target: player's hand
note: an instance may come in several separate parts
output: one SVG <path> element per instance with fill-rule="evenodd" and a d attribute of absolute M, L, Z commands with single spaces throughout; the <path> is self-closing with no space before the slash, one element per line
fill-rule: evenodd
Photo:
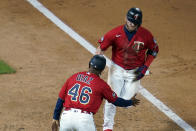
<path fill-rule="evenodd" d="M 60 126 L 59 123 L 59 121 L 54 119 L 53 118 L 52 125 L 52 131 L 58 131 L 58 127 Z"/>
<path fill-rule="evenodd" d="M 99 45 L 96 50 L 95 54 L 99 55 L 103 55 L 103 51 L 101 49 Z"/>
<path fill-rule="evenodd" d="M 134 73 L 136 77 L 135 78 L 133 81 L 135 81 L 139 80 L 144 77 L 145 74 L 148 69 L 149 68 L 145 65 L 144 65 L 140 67 L 134 72 Z"/>
<path fill-rule="evenodd" d="M 135 98 L 134 96 L 131 100 L 132 100 L 132 105 L 134 106 L 139 105 L 140 101 L 140 100 Z"/>

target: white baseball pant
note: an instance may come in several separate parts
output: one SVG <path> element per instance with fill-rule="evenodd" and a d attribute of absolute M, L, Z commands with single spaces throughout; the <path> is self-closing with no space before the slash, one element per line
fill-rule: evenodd
<path fill-rule="evenodd" d="M 137 93 L 140 87 L 140 80 L 138 81 L 133 82 L 134 77 L 135 79 L 135 75 L 134 73 L 135 69 L 133 70 L 126 70 L 117 65 L 112 62 L 110 69 L 109 67 L 108 78 L 108 83 L 111 87 L 112 89 L 118 96 L 119 97 L 129 100 L 130 99 Z M 114 122 L 114 118 L 116 113 L 116 106 L 115 106 L 107 101 L 105 102 L 104 111 L 104 119 L 103 130 L 108 129 L 113 129 Z"/>
<path fill-rule="evenodd" d="M 60 131 L 96 131 L 95 125 L 94 123 L 93 114 L 81 113 L 83 112 L 79 109 L 72 108 L 69 110 L 64 110 L 61 115 L 60 124 Z"/>

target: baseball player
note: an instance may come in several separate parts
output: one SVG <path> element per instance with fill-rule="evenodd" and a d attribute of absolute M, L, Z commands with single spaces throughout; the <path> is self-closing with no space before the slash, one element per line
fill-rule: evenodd
<path fill-rule="evenodd" d="M 141 26 L 142 22 L 142 11 L 138 8 L 132 8 L 128 10 L 125 20 L 125 24 L 117 27 L 108 32 L 98 41 L 100 45 L 98 47 L 95 54 L 101 54 L 111 46 L 112 48 L 112 64 L 109 70 L 108 75 L 108 83 L 117 95 L 125 99 L 130 99 L 136 95 L 140 86 L 140 79 L 144 76 L 150 65 L 156 56 L 159 50 L 156 42 L 152 35 L 148 30 Z M 114 123 L 114 118 L 116 111 L 116 107 L 112 104 L 106 101 L 104 109 L 104 118 L 103 131 L 112 131 Z"/>
<path fill-rule="evenodd" d="M 91 58 L 91 59 L 89 63 L 89 71 L 81 72 L 75 74 L 70 77 L 63 86 L 60 91 L 58 100 L 57 101 L 53 116 L 52 129 L 53 131 L 57 131 L 57 127 L 60 115 L 61 113 L 60 125 L 60 131 L 94 131 L 96 130 L 93 118 L 93 116 L 98 110 L 103 100 L 103 98 L 107 99 L 107 101 L 115 105 L 116 106 L 124 107 L 131 106 L 131 105 L 135 106 L 139 104 L 139 100 L 137 99 L 133 99 L 125 100 L 117 96 L 115 92 L 113 91 L 112 90 L 106 82 L 100 78 L 100 76 L 105 67 L 106 63 L 106 59 L 101 55 L 96 55 Z"/>

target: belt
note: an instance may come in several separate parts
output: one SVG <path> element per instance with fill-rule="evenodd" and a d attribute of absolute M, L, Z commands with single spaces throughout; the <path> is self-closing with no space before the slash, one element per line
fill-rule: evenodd
<path fill-rule="evenodd" d="M 64 110 L 66 111 L 70 111 L 83 113 L 88 114 L 92 114 L 94 113 L 90 112 L 79 109 L 66 107 Z"/>

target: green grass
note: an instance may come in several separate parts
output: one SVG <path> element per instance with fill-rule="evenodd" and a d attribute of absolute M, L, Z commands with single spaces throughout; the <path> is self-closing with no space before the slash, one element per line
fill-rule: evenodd
<path fill-rule="evenodd" d="M 4 62 L 5 61 L 0 60 L 0 74 L 6 74 L 15 73 L 16 71 Z"/>

